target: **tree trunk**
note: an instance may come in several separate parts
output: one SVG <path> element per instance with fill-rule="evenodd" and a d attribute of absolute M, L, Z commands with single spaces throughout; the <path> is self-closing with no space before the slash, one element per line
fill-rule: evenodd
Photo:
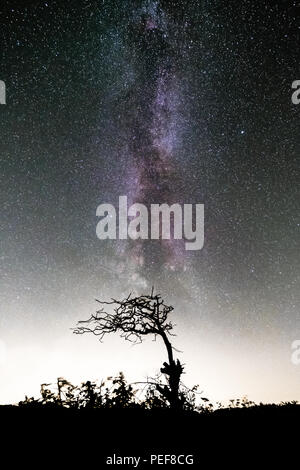
<path fill-rule="evenodd" d="M 165 362 L 163 364 L 164 368 L 161 368 L 161 372 L 168 376 L 168 383 L 169 387 L 162 387 L 158 386 L 159 392 L 169 401 L 171 409 L 181 409 L 183 404 L 180 398 L 179 393 L 180 378 L 183 372 L 183 368 L 179 360 L 174 361 L 172 346 L 165 332 L 161 330 L 161 335 L 165 344 L 167 351 L 168 355 L 169 363 Z"/>

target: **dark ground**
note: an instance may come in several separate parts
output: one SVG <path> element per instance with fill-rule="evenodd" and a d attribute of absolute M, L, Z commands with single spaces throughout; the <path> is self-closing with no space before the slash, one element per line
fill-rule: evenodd
<path fill-rule="evenodd" d="M 126 409 L 72 410 L 68 409 L 0 407 L 0 421 L 3 435 L 1 439 L 1 459 L 3 464 L 7 457 L 9 464 L 2 468 L 45 468 L 49 466 L 60 470 L 66 467 L 87 468 L 135 468 L 129 465 L 106 465 L 107 456 L 139 456 L 143 459 L 148 459 L 148 463 L 141 462 L 138 468 L 150 468 L 149 460 L 151 454 L 194 454 L 194 464 L 177 466 L 188 468 L 222 468 L 226 466 L 237 468 L 269 468 L 274 465 L 278 468 L 286 469 L 298 463 L 299 449 L 300 405 L 287 405 L 279 407 L 274 405 L 267 405 L 245 409 L 229 409 L 220 410 L 210 415 L 201 415 L 194 413 L 175 413 L 168 410 L 154 410 L 150 411 Z M 157 463 L 150 466 L 156 467 Z"/>

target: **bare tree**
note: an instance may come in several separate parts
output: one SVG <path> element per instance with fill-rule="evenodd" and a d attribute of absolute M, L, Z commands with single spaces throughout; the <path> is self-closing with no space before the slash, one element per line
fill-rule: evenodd
<path fill-rule="evenodd" d="M 168 362 L 164 362 L 161 371 L 167 378 L 167 385 L 162 386 L 160 383 L 156 385 L 158 391 L 169 403 L 171 408 L 181 408 L 183 404 L 180 393 L 180 378 L 183 372 L 183 367 L 179 360 L 175 360 L 173 354 L 174 349 L 169 339 L 172 335 L 173 325 L 168 319 L 169 315 L 172 311 L 174 307 L 166 305 L 160 295 L 153 295 L 153 288 L 150 295 L 141 295 L 137 297 L 132 297 L 131 294 L 123 300 L 117 300 L 113 299 L 108 302 L 96 300 L 102 307 L 87 320 L 77 322 L 78 326 L 73 330 L 75 334 L 93 333 L 102 341 L 106 334 L 119 332 L 121 337 L 133 343 L 141 343 L 144 336 L 149 335 L 154 335 L 154 338 L 161 337 L 167 350 Z M 105 311 L 105 306 L 112 306 L 113 308 L 111 313 Z"/>

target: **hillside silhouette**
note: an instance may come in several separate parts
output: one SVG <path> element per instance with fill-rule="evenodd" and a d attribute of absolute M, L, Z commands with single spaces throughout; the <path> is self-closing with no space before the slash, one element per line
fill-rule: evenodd
<path fill-rule="evenodd" d="M 194 468 L 202 468 L 207 461 L 210 466 L 229 464 L 235 468 L 242 468 L 245 462 L 258 468 L 263 464 L 277 464 L 280 460 L 286 462 L 284 468 L 296 461 L 298 452 L 297 437 L 298 424 L 300 419 L 300 405 L 293 403 L 278 405 L 254 405 L 250 407 L 226 408 L 209 412 L 174 410 L 167 408 L 144 409 L 140 407 L 84 408 L 74 409 L 57 405 L 49 406 L 0 406 L 0 419 L 3 432 L 2 449 L 2 458 L 13 459 L 15 464 L 27 465 L 31 468 L 45 468 L 45 463 L 61 468 L 67 466 L 105 468 L 107 457 L 114 454 L 126 456 L 141 456 L 146 459 L 151 454 L 194 455 Z M 143 468 L 153 467 L 148 461 L 139 467 Z"/>

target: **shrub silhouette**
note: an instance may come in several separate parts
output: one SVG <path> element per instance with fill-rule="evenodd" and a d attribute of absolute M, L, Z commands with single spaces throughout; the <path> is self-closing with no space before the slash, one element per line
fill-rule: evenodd
<path fill-rule="evenodd" d="M 99 386 L 94 382 L 88 381 L 81 384 L 81 386 L 75 386 L 63 378 L 58 378 L 55 387 L 54 392 L 51 388 L 51 384 L 42 384 L 40 391 L 41 396 L 39 399 L 29 398 L 26 396 L 24 401 L 19 402 L 19 406 L 25 406 L 38 407 L 42 406 L 53 407 L 63 407 L 76 409 L 89 408 L 116 408 L 145 407 L 143 401 L 136 400 L 136 390 L 134 390 L 132 385 L 128 384 L 124 377 L 124 375 L 121 371 L 116 378 L 108 377 L 106 382 L 102 380 Z"/>
<path fill-rule="evenodd" d="M 55 408 L 62 407 L 74 409 L 87 409 L 136 408 L 145 409 L 170 408 L 169 404 L 165 397 L 158 392 L 157 385 L 161 384 L 161 378 L 157 377 L 154 382 L 145 382 L 146 390 L 135 389 L 132 384 L 128 384 L 122 372 L 115 377 L 108 377 L 105 381 L 101 381 L 99 385 L 90 381 L 84 382 L 79 386 L 75 386 L 63 378 L 58 378 L 55 384 L 42 384 L 40 391 L 41 397 L 37 399 L 25 397 L 25 400 L 19 402 L 19 406 L 42 407 L 51 407 Z M 184 409 L 188 411 L 197 411 L 196 400 L 196 391 L 197 387 L 182 392 L 183 396 Z M 138 399 L 137 394 L 138 390 L 143 393 L 142 398 Z"/>
<path fill-rule="evenodd" d="M 149 410 L 170 408 L 169 404 L 165 397 L 158 392 L 157 384 L 161 384 L 161 376 L 146 382 L 146 389 L 139 390 L 133 387 L 134 384 L 128 384 L 122 371 L 115 377 L 108 377 L 105 381 L 101 381 L 99 385 L 94 382 L 88 381 L 84 382 L 79 386 L 75 386 L 63 378 L 58 378 L 55 384 L 42 384 L 40 391 L 40 399 L 25 396 L 24 400 L 19 402 L 19 407 L 46 408 L 91 409 L 136 409 Z M 277 409 L 298 410 L 299 406 L 297 401 L 285 402 L 278 404 L 257 404 L 246 397 L 239 399 L 233 399 L 226 405 L 219 402 L 215 405 L 207 398 L 200 396 L 197 391 L 198 385 L 190 389 L 182 387 L 182 394 L 183 410 L 190 412 L 195 412 L 203 415 L 219 413 L 231 416 L 234 412 L 243 412 L 243 410 L 252 410 L 254 413 L 260 410 L 271 411 Z M 144 392 L 142 398 L 137 398 L 138 392 Z"/>

